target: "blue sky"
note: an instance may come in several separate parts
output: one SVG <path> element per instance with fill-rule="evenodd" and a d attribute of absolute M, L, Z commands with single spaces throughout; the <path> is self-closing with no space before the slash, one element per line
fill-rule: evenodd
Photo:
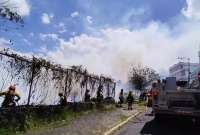
<path fill-rule="evenodd" d="M 164 23 L 168 23 L 172 18 L 181 14 L 182 8 L 186 6 L 185 0 L 167 1 L 169 0 L 117 0 L 85 0 L 84 2 L 81 0 L 64 0 L 60 1 L 54 0 L 31 0 L 27 1 L 30 6 L 30 14 L 24 17 L 24 27 L 17 30 L 9 29 L 8 27 L 8 32 L 1 31 L 1 37 L 12 40 L 14 44 L 13 48 L 20 51 L 26 51 L 37 52 L 42 45 L 46 44 L 49 49 L 53 49 L 55 45 L 52 41 L 45 43 L 39 38 L 39 34 L 42 33 L 46 34 L 49 33 L 54 33 L 63 38 L 67 40 L 75 35 L 79 35 L 83 33 L 90 33 L 99 29 L 107 27 L 127 27 L 129 28 L 142 27 L 147 24 L 152 20 L 156 21 L 160 21 Z M 41 17 L 43 13 L 54 16 L 50 20 L 49 24 L 45 24 L 41 21 Z M 74 17 L 70 16 L 75 12 L 79 14 Z M 88 22 L 87 17 L 90 16 L 92 22 Z M 17 24 L 12 27 L 19 27 Z M 30 42 L 27 47 L 27 40 Z M 59 26 L 59 24 L 64 24 L 64 26 Z M 64 32 L 58 32 L 62 30 Z"/>
<path fill-rule="evenodd" d="M 0 30 L 0 43 L 15 50 L 23 53 L 40 54 L 44 55 L 59 63 L 66 65 L 78 64 L 85 65 L 90 71 L 112 75 L 116 75 L 117 78 L 125 78 L 124 68 L 128 68 L 132 64 L 136 62 L 142 63 L 150 66 L 154 68 L 159 72 L 166 75 L 169 66 L 176 62 L 176 57 L 183 54 L 195 61 L 197 61 L 196 55 L 191 54 L 195 54 L 199 44 L 198 33 L 200 14 L 200 5 L 198 0 L 58 0 L 10 0 L 9 6 L 15 3 L 19 9 L 13 9 L 23 16 L 24 22 L 24 27 L 21 27 L 17 24 L 9 23 L 8 31 Z M 9 45 L 5 40 L 12 40 L 13 45 Z M 160 62 L 154 62 L 156 58 Z M 158 59 L 157 55 L 163 56 Z M 6 23 L 0 21 L 1 25 Z M 12 29 L 13 27 L 20 29 Z"/>

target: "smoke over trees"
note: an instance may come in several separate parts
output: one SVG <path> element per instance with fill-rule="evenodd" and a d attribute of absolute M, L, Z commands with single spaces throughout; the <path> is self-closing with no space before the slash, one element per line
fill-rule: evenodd
<path fill-rule="evenodd" d="M 141 91 L 142 90 L 149 84 L 153 81 L 159 79 L 159 74 L 157 74 L 155 70 L 149 67 L 144 67 L 140 65 L 136 65 L 138 66 L 133 66 L 130 71 L 129 76 L 129 82 L 133 87 L 134 85 L 134 88 Z"/>

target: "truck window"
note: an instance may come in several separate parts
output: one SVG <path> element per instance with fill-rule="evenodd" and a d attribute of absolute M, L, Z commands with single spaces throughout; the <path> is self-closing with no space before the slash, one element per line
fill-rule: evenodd
<path fill-rule="evenodd" d="M 178 87 L 187 87 L 187 81 L 177 81 L 176 84 Z"/>

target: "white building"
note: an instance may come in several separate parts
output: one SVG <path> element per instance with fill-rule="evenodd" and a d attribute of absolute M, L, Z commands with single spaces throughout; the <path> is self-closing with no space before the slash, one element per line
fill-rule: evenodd
<path fill-rule="evenodd" d="M 194 72 L 199 68 L 199 63 L 192 63 L 184 62 L 180 62 L 176 64 L 175 64 L 169 68 L 169 71 L 170 77 L 177 77 L 175 78 L 179 81 L 188 81 L 188 80 L 189 68 L 190 70 L 190 77 L 192 80 L 191 76 L 192 77 Z"/>
<path fill-rule="evenodd" d="M 192 72 L 191 73 L 191 80 L 198 80 L 198 75 L 200 72 L 200 51 L 198 51 L 199 63 L 199 67 L 195 70 Z"/>

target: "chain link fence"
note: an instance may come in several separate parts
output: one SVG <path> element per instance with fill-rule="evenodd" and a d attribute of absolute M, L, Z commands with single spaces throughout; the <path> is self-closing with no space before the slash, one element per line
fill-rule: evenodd
<path fill-rule="evenodd" d="M 16 84 L 17 86 L 17 90 L 20 94 L 22 98 L 19 103 L 21 105 L 54 105 L 58 104 L 58 93 L 63 93 L 67 98 L 68 102 L 83 102 L 84 100 L 85 91 L 88 90 L 90 91 L 91 98 L 95 98 L 99 86 L 103 86 L 103 94 L 104 98 L 109 97 L 114 98 L 115 94 L 115 90 L 116 84 L 113 79 L 108 77 L 102 76 L 98 76 L 93 74 L 89 74 L 87 70 L 82 68 L 81 66 L 73 66 L 70 68 L 65 68 L 60 65 L 51 62 L 41 58 L 21 56 L 16 53 L 13 53 L 5 50 L 0 52 L 0 91 L 5 91 L 9 85 Z"/>

